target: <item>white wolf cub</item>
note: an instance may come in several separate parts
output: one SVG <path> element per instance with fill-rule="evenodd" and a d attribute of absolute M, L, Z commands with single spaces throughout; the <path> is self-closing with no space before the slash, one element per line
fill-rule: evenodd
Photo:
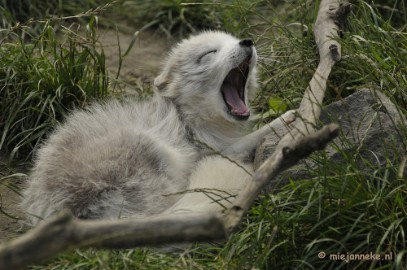
<path fill-rule="evenodd" d="M 26 212 L 30 221 L 34 225 L 67 207 L 76 217 L 86 219 L 132 217 L 140 217 L 163 213 L 173 213 L 187 211 L 218 211 L 229 205 L 232 198 L 251 179 L 252 165 L 250 158 L 256 145 L 273 129 L 295 120 L 293 112 L 288 112 L 278 119 L 250 134 L 247 124 L 251 112 L 247 103 L 255 92 L 257 54 L 252 41 L 248 39 L 239 40 L 228 34 L 221 32 L 207 31 L 183 41 L 172 50 L 162 72 L 154 81 L 157 92 L 152 99 L 144 102 L 128 101 L 124 102 L 114 101 L 94 105 L 85 110 L 78 110 L 71 114 L 63 124 L 59 126 L 37 152 L 35 164 L 27 182 L 22 207 Z"/>

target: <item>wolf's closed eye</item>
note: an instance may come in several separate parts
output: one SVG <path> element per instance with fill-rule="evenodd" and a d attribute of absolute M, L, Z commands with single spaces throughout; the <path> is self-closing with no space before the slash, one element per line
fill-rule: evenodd
<path fill-rule="evenodd" d="M 216 53 L 218 51 L 215 49 L 207 51 L 206 52 L 200 55 L 197 61 L 199 64 L 203 58 L 208 55 L 212 53 Z"/>

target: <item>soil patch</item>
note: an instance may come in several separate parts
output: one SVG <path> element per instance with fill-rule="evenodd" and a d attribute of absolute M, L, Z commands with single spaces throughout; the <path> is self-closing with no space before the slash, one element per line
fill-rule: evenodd
<path fill-rule="evenodd" d="M 113 31 L 115 30 L 102 30 L 99 39 L 102 44 L 106 57 L 107 65 L 113 80 L 120 68 L 120 75 L 118 79 L 119 81 L 124 82 L 126 92 L 134 91 L 131 87 L 141 89 L 146 87 L 150 88 L 156 76 L 157 76 L 165 60 L 173 41 L 168 40 L 148 32 L 142 32 L 137 35 L 136 40 L 130 52 L 125 57 L 120 67 L 120 57 L 120 49 L 122 55 L 126 52 L 135 36 L 129 34 Z"/>

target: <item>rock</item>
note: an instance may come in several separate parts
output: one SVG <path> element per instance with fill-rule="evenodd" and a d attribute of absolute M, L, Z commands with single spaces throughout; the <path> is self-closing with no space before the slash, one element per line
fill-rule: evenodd
<path fill-rule="evenodd" d="M 272 181 L 266 191 L 274 191 L 283 184 L 288 182 L 289 179 L 294 180 L 307 179 L 313 176 L 309 174 L 322 163 L 333 163 L 340 164 L 347 163 L 351 167 L 356 168 L 368 175 L 372 175 L 377 173 L 388 165 L 394 164 L 399 159 L 405 156 L 406 152 L 405 136 L 406 132 L 406 119 L 393 103 L 382 92 L 366 89 L 362 89 L 347 97 L 323 108 L 320 120 L 322 125 L 332 122 L 339 123 L 341 127 L 340 136 L 333 141 L 325 150 L 323 154 L 316 154 L 302 161 L 297 165 L 285 171 L 278 177 Z M 274 133 L 257 149 L 255 163 L 257 166 L 269 156 L 278 142 L 278 138 Z M 345 168 L 348 166 L 341 166 Z"/>

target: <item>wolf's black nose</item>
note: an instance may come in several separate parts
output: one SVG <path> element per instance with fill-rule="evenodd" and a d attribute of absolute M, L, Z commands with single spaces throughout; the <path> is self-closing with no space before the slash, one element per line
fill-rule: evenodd
<path fill-rule="evenodd" d="M 250 47 L 252 47 L 254 44 L 252 40 L 250 39 L 244 39 L 240 41 L 239 44 L 243 46 Z"/>

